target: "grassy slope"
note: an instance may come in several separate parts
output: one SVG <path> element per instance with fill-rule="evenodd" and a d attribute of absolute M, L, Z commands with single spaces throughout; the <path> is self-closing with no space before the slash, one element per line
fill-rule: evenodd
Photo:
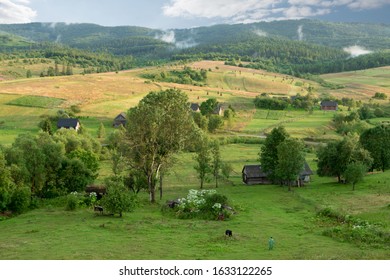
<path fill-rule="evenodd" d="M 365 100 L 367 101 L 370 98 L 375 95 L 376 92 L 380 92 L 384 93 L 388 96 L 390 96 L 390 67 L 382 67 L 378 68 L 364 70 L 332 74 L 321 75 L 321 77 L 327 81 L 332 83 L 339 84 L 346 86 L 344 89 L 339 90 L 335 92 L 337 96 L 344 97 L 350 97 Z"/>

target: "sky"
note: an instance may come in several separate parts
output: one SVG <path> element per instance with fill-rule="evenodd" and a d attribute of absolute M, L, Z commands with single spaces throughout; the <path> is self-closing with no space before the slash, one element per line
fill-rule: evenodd
<path fill-rule="evenodd" d="M 0 0 L 0 23 L 56 22 L 75 23 L 93 23 L 105 26 L 120 26 L 125 25 L 164 29 L 187 28 L 226 23 L 232 24 L 291 19 L 314 18 L 331 21 L 373 22 L 390 24 L 390 0 Z"/>

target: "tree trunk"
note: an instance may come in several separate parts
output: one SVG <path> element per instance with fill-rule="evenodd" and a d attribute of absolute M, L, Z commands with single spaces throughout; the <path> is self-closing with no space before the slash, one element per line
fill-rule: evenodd
<path fill-rule="evenodd" d="M 150 202 L 153 203 L 155 202 L 155 187 L 153 183 L 153 177 L 154 176 L 150 175 L 148 177 L 148 184 L 149 190 Z"/>
<path fill-rule="evenodd" d="M 163 192 L 163 176 L 161 172 L 160 174 L 159 188 L 160 196 L 160 200 L 162 200 Z"/>

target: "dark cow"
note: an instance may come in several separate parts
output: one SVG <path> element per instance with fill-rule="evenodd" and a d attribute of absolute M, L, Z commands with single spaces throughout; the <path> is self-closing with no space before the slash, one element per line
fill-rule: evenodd
<path fill-rule="evenodd" d="M 232 237 L 232 230 L 227 229 L 225 232 L 226 237 L 227 236 Z"/>

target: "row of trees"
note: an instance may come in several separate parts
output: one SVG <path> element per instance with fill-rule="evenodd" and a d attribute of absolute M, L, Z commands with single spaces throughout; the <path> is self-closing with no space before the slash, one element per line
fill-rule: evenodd
<path fill-rule="evenodd" d="M 327 145 L 319 147 L 317 152 L 318 162 L 318 167 L 317 174 L 320 176 L 333 176 L 337 177 L 339 182 L 350 182 L 355 190 L 355 184 L 361 180 L 367 171 L 376 169 L 384 171 L 390 168 L 390 126 L 386 125 L 380 125 L 366 130 L 359 136 L 354 134 L 344 137 L 342 140 L 330 142 Z M 298 179 L 299 173 L 303 170 L 304 160 L 304 145 L 301 141 L 290 138 L 286 131 L 283 127 L 278 127 L 273 129 L 266 139 L 260 153 L 260 161 L 262 169 L 268 176 L 271 181 L 278 183 L 287 183 L 290 189 L 291 183 Z"/>
<path fill-rule="evenodd" d="M 100 144 L 89 135 L 79 134 L 73 130 L 66 130 L 62 129 L 51 135 L 43 131 L 36 136 L 28 134 L 19 135 L 11 147 L 0 147 L 0 154 L 1 184 L 0 211 L 10 210 L 18 212 L 24 210 L 24 206 L 17 210 L 12 206 L 15 202 L 13 198 L 14 194 L 22 193 L 33 201 L 33 197 L 49 198 L 67 194 L 74 191 L 84 191 L 87 184 L 92 183 L 97 176 L 99 165 L 99 156 L 101 148 Z"/>
<path fill-rule="evenodd" d="M 385 125 L 381 125 L 365 130 L 360 136 L 354 135 L 350 135 L 339 141 L 331 142 L 319 149 L 317 154 L 318 158 L 318 170 L 317 172 L 319 176 L 336 176 L 341 183 L 343 177 L 347 181 L 353 184 L 353 188 L 368 170 L 373 170 L 375 169 L 384 171 L 390 167 L 390 127 Z"/>

